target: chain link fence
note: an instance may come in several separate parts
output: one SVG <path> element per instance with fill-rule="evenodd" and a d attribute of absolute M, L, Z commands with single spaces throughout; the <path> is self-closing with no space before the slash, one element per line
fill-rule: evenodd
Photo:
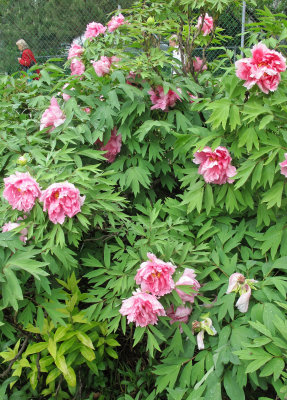
<path fill-rule="evenodd" d="M 20 69 L 16 58 L 20 56 L 15 44 L 18 39 L 23 38 L 32 50 L 38 63 L 40 64 L 51 58 L 57 58 L 66 57 L 67 49 L 75 38 L 80 37 L 84 33 L 86 26 L 89 22 L 96 21 L 105 24 L 110 18 L 109 14 L 120 6 L 124 8 L 130 7 L 134 0 L 88 0 L 5 0 L 9 7 L 0 11 L 1 26 L 0 31 L 0 73 L 6 73 L 10 74 Z M 240 53 L 242 22 L 242 8 L 235 5 L 229 7 L 219 18 L 218 24 L 223 30 L 223 34 L 229 36 L 225 44 L 227 48 L 233 51 L 235 56 Z M 211 51 L 206 55 L 209 61 L 223 54 L 223 50 Z M 200 55 L 202 50 L 198 49 L 195 55 Z M 247 15 L 246 20 L 251 18 Z"/>

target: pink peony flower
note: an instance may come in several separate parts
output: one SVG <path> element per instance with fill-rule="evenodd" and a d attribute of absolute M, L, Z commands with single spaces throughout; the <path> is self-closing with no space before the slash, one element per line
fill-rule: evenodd
<path fill-rule="evenodd" d="M 91 38 L 99 36 L 100 34 L 104 34 L 107 28 L 102 25 L 101 23 L 92 22 L 87 25 L 85 33 L 85 38 Z"/>
<path fill-rule="evenodd" d="M 85 113 L 90 114 L 91 110 L 89 107 L 85 107 L 87 108 L 84 108 L 84 112 L 87 112 Z"/>
<path fill-rule="evenodd" d="M 285 160 L 283 162 L 279 163 L 281 170 L 281 174 L 283 174 L 286 178 L 287 176 L 287 153 L 284 154 Z"/>
<path fill-rule="evenodd" d="M 205 147 L 202 151 L 198 151 L 194 154 L 195 158 L 192 160 L 196 164 L 200 164 L 198 171 L 199 174 L 203 175 L 205 182 L 210 183 L 219 184 L 230 183 L 234 182 L 230 178 L 236 175 L 236 168 L 233 166 L 231 164 L 232 159 L 228 151 L 225 147 L 219 146 L 214 151 L 209 147 Z"/>
<path fill-rule="evenodd" d="M 12 208 L 21 211 L 29 212 L 33 207 L 35 203 L 37 197 L 41 196 L 41 191 L 39 186 L 37 182 L 33 179 L 29 173 L 21 173 L 17 171 L 12 175 L 4 179 L 5 188 L 3 192 L 3 198 L 7 199 Z"/>
<path fill-rule="evenodd" d="M 122 138 L 121 134 L 117 134 L 117 130 L 115 126 L 111 132 L 111 136 L 109 140 L 105 146 L 102 141 L 98 140 L 94 143 L 96 144 L 100 144 L 100 150 L 103 151 L 107 151 L 104 155 L 108 162 L 110 163 L 114 162 L 115 158 L 118 153 L 120 153 L 122 142 Z"/>
<path fill-rule="evenodd" d="M 43 191 L 41 196 L 40 201 L 44 203 L 43 211 L 48 211 L 50 221 L 56 224 L 58 223 L 63 224 L 66 216 L 71 218 L 75 215 L 80 212 L 85 199 L 85 195 L 81 197 L 78 189 L 72 184 L 66 181 L 61 183 L 55 183 L 51 185 L 45 190 Z"/>
<path fill-rule="evenodd" d="M 8 222 L 2 226 L 2 232 L 7 232 L 12 230 L 20 226 L 20 225 L 21 224 L 17 223 Z M 28 232 L 27 228 L 23 228 L 20 232 L 20 237 L 19 237 L 22 242 L 26 243 L 27 239 L 27 236 Z"/>
<path fill-rule="evenodd" d="M 203 36 L 205 36 L 212 32 L 213 28 L 213 18 L 206 13 L 204 17 L 204 21 L 202 23 L 202 17 L 201 15 L 198 19 L 198 22 L 196 26 L 197 29 L 201 29 L 202 33 L 203 31 Z"/>
<path fill-rule="evenodd" d="M 158 86 L 155 90 L 151 90 L 147 93 L 150 94 L 150 98 L 153 105 L 150 110 L 156 109 L 160 109 L 164 111 L 168 111 L 169 107 L 174 107 L 177 100 L 181 100 L 179 95 L 175 92 L 171 90 L 170 90 L 165 94 L 162 86 Z"/>
<path fill-rule="evenodd" d="M 68 101 L 71 97 L 71 96 L 65 93 L 62 93 L 62 96 L 64 101 Z M 64 83 L 63 90 L 69 86 L 69 83 L 66 83 L 65 85 Z M 75 90 L 75 88 L 71 88 L 68 90 Z"/>
<path fill-rule="evenodd" d="M 79 76 L 83 74 L 85 70 L 85 66 L 83 62 L 80 60 L 76 58 L 75 58 L 73 59 L 72 60 L 70 66 L 71 71 L 71 75 L 79 75 Z"/>
<path fill-rule="evenodd" d="M 286 70 L 286 60 L 281 53 L 268 49 L 264 44 L 260 43 L 252 48 L 252 57 L 239 60 L 235 63 L 237 77 L 245 81 L 244 85 L 247 89 L 251 89 L 256 84 L 261 90 L 263 92 L 267 94 L 271 91 L 275 91 L 278 87 L 281 77 L 280 73 Z"/>
<path fill-rule="evenodd" d="M 171 318 L 170 323 L 171 324 L 175 323 L 176 322 L 180 322 L 187 323 L 190 315 L 192 311 L 192 310 L 191 306 L 190 308 L 182 306 L 177 307 L 177 308 L 175 311 L 173 305 L 166 311 L 166 315 Z M 182 329 L 180 324 L 180 330 L 182 333 Z"/>
<path fill-rule="evenodd" d="M 84 51 L 84 49 L 82 47 L 77 44 L 73 42 L 69 50 L 68 56 L 68 60 L 76 57 L 80 57 Z"/>
<path fill-rule="evenodd" d="M 59 106 L 57 101 L 55 97 L 52 97 L 49 108 L 45 110 L 41 118 L 40 125 L 40 130 L 42 130 L 47 127 L 51 127 L 49 131 L 50 132 L 54 130 L 57 127 L 64 123 L 66 118 Z"/>
<path fill-rule="evenodd" d="M 105 56 L 101 56 L 100 60 L 98 61 L 92 61 L 92 64 L 97 75 L 100 77 L 104 76 L 104 75 L 109 73 L 111 65 L 111 59 Z"/>
<path fill-rule="evenodd" d="M 198 292 L 201 286 L 197 280 L 194 278 L 196 278 L 196 274 L 195 274 L 193 269 L 187 268 L 186 267 L 183 274 L 180 278 L 176 283 L 175 286 L 186 285 L 191 286 L 191 287 L 194 291 Z M 176 287 L 176 291 L 184 303 L 185 302 L 187 301 L 193 304 L 195 296 L 199 295 L 198 294 L 193 292 L 189 294 L 188 294 L 177 288 Z"/>
<path fill-rule="evenodd" d="M 245 282 L 245 276 L 240 273 L 234 273 L 230 276 L 229 281 L 229 283 L 228 288 L 226 294 L 230 293 L 239 289 L 241 284 Z"/>
<path fill-rule="evenodd" d="M 163 307 L 156 297 L 152 295 L 147 293 L 142 293 L 139 289 L 135 292 L 133 292 L 133 296 L 123 301 L 122 306 L 119 312 L 123 315 L 127 315 L 128 322 L 135 322 L 137 327 L 138 326 L 144 327 L 150 324 L 151 325 L 157 324 L 158 320 L 158 316 L 166 316 L 165 311 Z"/>
<path fill-rule="evenodd" d="M 193 60 L 193 65 L 194 71 L 198 72 L 201 71 L 201 72 L 207 70 L 207 66 L 206 64 L 202 67 L 204 61 L 199 57 L 195 57 L 195 60 Z"/>
<path fill-rule="evenodd" d="M 111 20 L 107 23 L 108 29 L 109 32 L 113 32 L 115 30 L 120 26 L 124 24 L 125 24 L 125 20 L 123 15 L 121 14 L 120 14 L 116 16 L 113 16 Z"/>
<path fill-rule="evenodd" d="M 147 291 L 154 295 L 158 296 L 162 296 L 166 294 L 171 292 L 174 287 L 174 283 L 172 279 L 172 275 L 174 272 L 176 267 L 169 262 L 167 263 L 159 259 L 152 253 L 146 253 L 149 261 L 143 262 L 137 272 L 135 277 L 136 283 L 141 285 L 141 291 Z"/>

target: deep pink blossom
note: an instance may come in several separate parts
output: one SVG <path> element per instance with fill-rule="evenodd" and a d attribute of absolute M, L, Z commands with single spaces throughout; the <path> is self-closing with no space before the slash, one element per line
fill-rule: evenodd
<path fill-rule="evenodd" d="M 92 64 L 96 73 L 99 77 L 101 77 L 109 73 L 111 65 L 111 61 L 109 57 L 103 56 L 101 56 L 100 60 L 96 61 L 93 61 Z"/>
<path fill-rule="evenodd" d="M 115 30 L 120 26 L 124 24 L 125 24 L 125 20 L 123 15 L 121 14 L 120 14 L 116 16 L 113 16 L 111 20 L 107 23 L 108 29 L 109 32 L 113 32 Z"/>
<path fill-rule="evenodd" d="M 285 160 L 283 162 L 279 163 L 281 170 L 281 174 L 283 174 L 286 178 L 287 176 L 287 153 L 284 154 Z"/>
<path fill-rule="evenodd" d="M 195 57 L 195 60 L 193 60 L 193 65 L 194 71 L 198 72 L 201 71 L 201 72 L 207 70 L 207 67 L 206 62 L 203 66 L 204 60 L 199 57 Z"/>
<path fill-rule="evenodd" d="M 85 71 L 85 67 L 84 63 L 80 60 L 76 58 L 73 58 L 70 65 L 71 73 L 71 75 L 82 75 Z"/>
<path fill-rule="evenodd" d="M 151 101 L 153 105 L 150 110 L 156 109 L 160 109 L 164 111 L 168 111 L 169 108 L 175 106 L 177 100 L 181 100 L 179 95 L 175 92 L 170 89 L 167 93 L 164 93 L 164 90 L 162 86 L 158 86 L 155 90 L 151 89 L 148 93 L 150 96 Z"/>
<path fill-rule="evenodd" d="M 218 184 L 231 183 L 234 181 L 230 178 L 236 175 L 236 168 L 233 166 L 231 164 L 232 159 L 228 151 L 225 147 L 219 146 L 214 151 L 209 147 L 205 147 L 202 151 L 198 151 L 194 154 L 195 158 L 192 160 L 196 164 L 200 164 L 198 171 L 199 174 L 203 175 L 205 182 L 210 183 Z"/>
<path fill-rule="evenodd" d="M 135 292 L 133 292 L 133 296 L 123 301 L 120 313 L 127 316 L 128 322 L 135 322 L 136 326 L 144 327 L 148 325 L 152 325 L 157 324 L 158 320 L 158 316 L 166 316 L 165 311 L 163 307 L 156 297 L 150 294 L 142 292 L 138 290 Z"/>
<path fill-rule="evenodd" d="M 40 125 L 40 130 L 42 130 L 47 127 L 51 127 L 49 131 L 50 132 L 56 128 L 57 127 L 64 123 L 66 118 L 59 106 L 57 101 L 55 97 L 52 97 L 49 108 L 45 110 L 41 118 Z"/>
<path fill-rule="evenodd" d="M 102 25 L 101 23 L 92 22 L 87 25 L 85 33 L 85 38 L 91 38 L 99 36 L 100 34 L 104 34 L 107 28 Z"/>
<path fill-rule="evenodd" d="M 202 24 L 202 17 L 201 15 L 198 19 L 198 22 L 196 26 L 197 29 L 201 29 L 202 33 L 203 31 L 203 36 L 205 36 L 212 32 L 213 28 L 213 18 L 206 13 L 204 17 L 204 20 Z"/>
<path fill-rule="evenodd" d="M 17 223 L 8 222 L 2 226 L 2 232 L 7 232 L 12 230 L 20 226 L 20 225 L 21 224 Z M 20 232 L 20 237 L 19 237 L 22 242 L 26 243 L 27 239 L 27 236 L 28 232 L 27 228 L 23 228 Z"/>
<path fill-rule="evenodd" d="M 71 218 L 75 215 L 80 212 L 85 199 L 85 195 L 81 197 L 78 189 L 72 184 L 66 181 L 61 183 L 55 183 L 51 185 L 45 190 L 42 193 L 40 200 L 43 204 L 43 210 L 48 212 L 49 218 L 54 224 L 58 223 L 63 224 L 66 216 Z"/>
<path fill-rule="evenodd" d="M 115 126 L 111 132 L 111 136 L 109 140 L 105 146 L 102 141 L 98 140 L 94 143 L 100 145 L 100 150 L 103 151 L 107 151 L 104 155 L 108 162 L 110 163 L 114 162 L 115 158 L 118 153 L 120 153 L 122 142 L 122 138 L 121 134 L 117 134 L 117 129 Z"/>
<path fill-rule="evenodd" d="M 193 269 L 187 268 L 186 268 L 183 273 L 179 280 L 175 283 L 176 289 L 176 291 L 182 300 L 184 302 L 189 301 L 187 302 L 193 303 L 194 301 L 195 295 L 196 297 L 201 286 L 197 280 L 194 278 L 196 278 L 196 274 L 195 274 Z M 187 285 L 191 287 L 191 289 L 195 291 L 196 292 L 191 292 L 190 294 L 186 293 L 181 290 L 177 288 L 177 286 L 181 286 L 182 285 Z"/>
<path fill-rule="evenodd" d="M 190 307 L 180 306 L 175 310 L 173 305 L 166 311 L 166 315 L 171 318 L 170 323 L 171 324 L 178 322 L 187 323 L 190 315 L 192 311 L 192 308 Z M 182 333 L 182 329 L 180 325 L 180 329 Z"/>
<path fill-rule="evenodd" d="M 174 283 L 172 277 L 176 267 L 169 262 L 165 262 L 159 259 L 152 253 L 147 253 L 148 261 L 142 263 L 135 277 L 136 283 L 141 285 L 142 291 L 147 291 L 154 295 L 158 296 L 162 296 L 166 294 L 171 292 L 174 287 Z"/>
<path fill-rule="evenodd" d="M 245 81 L 244 85 L 247 89 L 251 89 L 256 84 L 261 90 L 263 92 L 267 94 L 276 90 L 281 79 L 280 73 L 286 70 L 286 60 L 281 53 L 268 49 L 263 43 L 259 43 L 252 48 L 252 58 L 246 58 L 236 61 L 235 65 L 236 69 L 236 75 L 241 79 Z"/>
<path fill-rule="evenodd" d="M 85 111 L 88 115 L 89 114 L 91 113 L 91 109 L 89 107 L 85 107 L 84 109 L 84 113 Z"/>
<path fill-rule="evenodd" d="M 80 46 L 77 44 L 73 42 L 69 50 L 68 56 L 68 60 L 76 57 L 80 57 L 84 51 L 84 49 Z"/>
<path fill-rule="evenodd" d="M 30 173 L 22 173 L 17 171 L 12 175 L 4 179 L 5 187 L 3 193 L 3 198 L 7 199 L 12 208 L 21 211 L 29 212 L 33 207 L 37 198 L 40 196 L 41 192 L 40 188 L 38 184 L 35 179 L 31 177 Z"/>

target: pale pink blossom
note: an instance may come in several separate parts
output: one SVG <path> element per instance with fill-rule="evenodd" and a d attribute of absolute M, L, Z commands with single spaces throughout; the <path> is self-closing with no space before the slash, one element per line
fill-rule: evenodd
<path fill-rule="evenodd" d="M 282 173 L 286 178 L 287 176 L 287 153 L 284 154 L 285 160 L 283 162 L 279 163 L 281 171 L 281 175 Z"/>
<path fill-rule="evenodd" d="M 189 104 L 190 103 L 194 103 L 194 100 L 198 99 L 198 97 L 193 95 L 194 94 L 189 93 L 188 94 L 190 98 Z"/>
<path fill-rule="evenodd" d="M 236 75 L 241 79 L 245 81 L 244 85 L 247 89 L 251 89 L 256 84 L 261 90 L 263 92 L 267 94 L 276 90 L 281 79 L 280 73 L 286 70 L 286 60 L 281 53 L 268 49 L 263 43 L 259 43 L 252 48 L 252 58 L 246 58 L 236 61 L 235 65 L 236 69 Z"/>
<path fill-rule="evenodd" d="M 171 292 L 174 287 L 172 276 L 176 268 L 172 263 L 168 262 L 167 263 L 159 259 L 152 253 L 147 253 L 148 261 L 142 263 L 135 277 L 136 283 L 141 285 L 142 291 L 147 291 L 154 295 L 158 296 L 162 296 L 166 294 Z"/>
<path fill-rule="evenodd" d="M 195 296 L 199 295 L 198 294 L 197 292 L 198 292 L 201 286 L 197 280 L 195 279 L 196 275 L 193 269 L 187 268 L 186 268 L 183 273 L 179 280 L 177 281 L 175 285 L 176 287 L 176 291 L 184 303 L 185 302 L 187 301 L 193 304 Z M 183 286 L 188 285 L 194 292 L 186 293 L 183 291 L 177 288 L 177 286 Z"/>
<path fill-rule="evenodd" d="M 99 36 L 100 34 L 104 34 L 107 28 L 102 25 L 101 23 L 92 22 L 87 25 L 85 33 L 85 38 L 91 38 Z"/>
<path fill-rule="evenodd" d="M 197 321 L 193 321 L 192 325 L 192 329 L 193 333 L 198 333 L 197 336 L 197 340 L 198 350 L 201 350 L 205 348 L 204 343 L 204 335 L 206 331 L 209 335 L 213 336 L 217 334 L 217 332 L 213 326 L 212 320 L 208 317 L 208 314 L 201 316 L 202 321 L 201 322 Z"/>
<path fill-rule="evenodd" d="M 65 93 L 62 93 L 62 96 L 64 101 L 68 101 L 71 97 L 71 96 Z M 62 88 L 63 90 L 69 86 L 69 83 L 65 83 L 67 84 L 64 84 L 63 88 Z M 73 88 L 69 88 L 70 91 L 75 90 L 75 88 L 71 87 Z"/>
<path fill-rule="evenodd" d="M 160 109 L 164 111 L 168 111 L 169 108 L 175 106 L 177 100 L 181 101 L 180 96 L 175 92 L 170 89 L 167 93 L 164 93 L 164 90 L 162 86 L 158 86 L 155 90 L 151 89 L 148 93 L 150 96 L 151 101 L 153 105 L 150 110 L 156 109 Z"/>
<path fill-rule="evenodd" d="M 48 210 L 49 219 L 55 224 L 59 223 L 63 224 L 66 216 L 71 218 L 75 215 L 80 212 L 85 199 L 85 195 L 81 197 L 78 189 L 72 184 L 66 181 L 59 183 L 55 183 L 51 185 L 45 190 L 42 193 L 40 200 L 43 204 L 43 210 L 46 211 Z"/>
<path fill-rule="evenodd" d="M 41 118 L 40 125 L 40 130 L 42 130 L 47 127 L 51 127 L 49 131 L 50 132 L 56 128 L 57 127 L 64 123 L 66 118 L 59 106 L 57 101 L 55 97 L 52 97 L 49 108 L 45 110 Z"/>
<path fill-rule="evenodd" d="M 2 232 L 7 232 L 19 227 L 20 225 L 21 224 L 17 223 L 8 222 L 2 226 Z M 27 239 L 27 236 L 28 232 L 27 228 L 23 228 L 20 232 L 20 237 L 19 237 L 22 242 L 26 243 Z"/>
<path fill-rule="evenodd" d="M 101 77 L 109 73 L 111 65 L 111 61 L 109 57 L 103 56 L 101 56 L 100 60 L 96 61 L 92 61 L 92 64 L 95 71 L 98 76 Z"/>
<path fill-rule="evenodd" d="M 136 326 L 144 327 L 148 325 L 152 325 L 157 324 L 159 316 L 165 316 L 166 314 L 164 308 L 161 304 L 156 297 L 150 294 L 142 292 L 138 290 L 135 292 L 133 292 L 133 296 L 123 301 L 121 308 L 119 312 L 123 315 L 127 315 L 128 322 L 135 322 Z"/>
<path fill-rule="evenodd" d="M 41 195 L 41 191 L 39 186 L 35 179 L 31 177 L 30 173 L 22 173 L 17 171 L 12 175 L 4 179 L 5 187 L 3 193 L 3 198 L 7 199 L 12 208 L 21 211 L 29 212 L 33 207 L 37 198 Z"/>
<path fill-rule="evenodd" d="M 212 32 L 213 28 L 213 18 L 206 13 L 204 17 L 204 21 L 202 21 L 202 17 L 201 15 L 198 19 L 198 22 L 196 26 L 197 29 L 201 29 L 202 33 L 203 31 L 203 36 L 205 36 Z"/>
<path fill-rule="evenodd" d="M 114 162 L 115 159 L 117 154 L 120 153 L 122 142 L 122 138 L 121 134 L 117 134 L 117 129 L 115 126 L 111 132 L 111 136 L 109 140 L 106 145 L 102 144 L 104 143 L 98 139 L 95 143 L 100 145 L 100 150 L 103 151 L 107 151 L 104 155 L 108 162 L 110 163 Z"/>
<path fill-rule="evenodd" d="M 247 284 L 243 284 L 240 290 L 241 295 L 235 305 L 238 309 L 239 311 L 244 313 L 248 311 L 249 302 L 251 294 L 251 289 L 249 285 Z"/>
<path fill-rule="evenodd" d="M 68 56 L 68 60 L 76 57 L 80 57 L 84 51 L 84 49 L 80 46 L 77 44 L 73 42 L 69 50 Z"/>
<path fill-rule="evenodd" d="M 207 70 L 207 66 L 205 62 L 204 64 L 203 58 L 202 60 L 200 57 L 195 57 L 195 60 L 193 60 L 193 65 L 194 71 L 198 72 L 201 71 L 201 72 Z"/>
<path fill-rule="evenodd" d="M 116 16 L 113 16 L 111 20 L 107 23 L 108 29 L 109 32 L 113 32 L 115 30 L 120 26 L 124 24 L 125 24 L 125 20 L 123 15 L 121 14 L 120 14 Z"/>
<path fill-rule="evenodd" d="M 230 178 L 236 175 L 236 168 L 233 166 L 231 164 L 232 159 L 227 149 L 221 146 L 217 147 L 213 152 L 210 147 L 206 146 L 202 151 L 198 151 L 194 154 L 195 158 L 192 160 L 196 164 L 200 164 L 198 171 L 199 174 L 203 175 L 205 182 L 210 183 L 218 184 L 231 183 L 234 181 Z"/>
<path fill-rule="evenodd" d="M 171 324 L 175 323 L 176 322 L 187 323 L 190 315 L 192 311 L 192 309 L 191 307 L 179 306 L 175 311 L 174 306 L 173 304 L 166 312 L 166 315 L 171 318 L 170 323 Z M 182 333 L 181 323 L 180 325 L 180 330 Z"/>
<path fill-rule="evenodd" d="M 80 60 L 76 58 L 73 58 L 70 65 L 71 73 L 71 75 L 82 75 L 85 71 L 85 67 L 84 63 Z"/>
<path fill-rule="evenodd" d="M 240 288 L 241 284 L 245 282 L 245 276 L 240 273 L 234 273 L 230 276 L 229 281 L 228 288 L 226 294 L 230 293 L 234 291 L 236 291 Z"/>

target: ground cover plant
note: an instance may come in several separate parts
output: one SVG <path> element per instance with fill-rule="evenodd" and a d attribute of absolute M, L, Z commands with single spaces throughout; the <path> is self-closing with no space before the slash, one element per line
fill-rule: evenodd
<path fill-rule="evenodd" d="M 250 28 L 248 45 L 234 64 L 234 53 L 228 50 L 217 60 L 212 55 L 213 49 L 223 48 L 229 39 L 217 25 L 218 18 L 230 1 L 158 0 L 153 2 L 139 1 L 130 9 L 115 13 L 106 26 L 94 21 L 87 25 L 85 47 L 72 44 L 64 70 L 50 62 L 42 66 L 39 80 L 31 80 L 31 76 L 6 76 L 1 79 L 1 171 L 2 185 L 0 250 L 1 260 L 1 395 L 3 399 L 117 399 L 122 400 L 287 399 L 286 370 L 286 261 L 286 175 L 286 61 L 284 56 L 287 24 L 286 16 L 272 13 L 267 9 L 258 11 L 258 23 Z M 171 36 L 173 45 L 163 51 Z"/>

